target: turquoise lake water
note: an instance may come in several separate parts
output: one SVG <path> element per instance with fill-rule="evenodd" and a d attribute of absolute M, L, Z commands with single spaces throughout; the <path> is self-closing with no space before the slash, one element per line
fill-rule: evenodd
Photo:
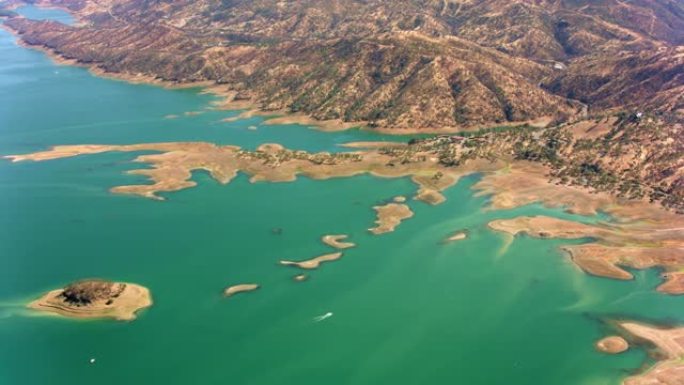
<path fill-rule="evenodd" d="M 487 197 L 474 197 L 472 187 L 479 177 L 471 175 L 446 192 L 447 202 L 435 207 L 409 200 L 415 216 L 400 225 L 394 233 L 374 237 L 365 230 L 374 224 L 373 206 L 397 195 L 413 195 L 416 187 L 407 179 L 379 179 L 368 176 L 320 181 L 301 178 L 293 183 L 250 183 L 244 174 L 224 187 L 202 172 L 194 174 L 198 187 L 167 195 L 165 202 L 108 194 L 109 187 L 143 180 L 123 173 L 139 166 L 130 162 L 134 154 L 113 153 L 36 163 L 0 163 L 0 385 L 85 384 L 237 384 L 246 385 L 321 384 L 614 385 L 649 361 L 644 350 L 637 348 L 613 357 L 595 352 L 593 342 L 611 332 L 607 320 L 632 319 L 671 323 L 684 323 L 684 298 L 655 293 L 659 278 L 656 270 L 635 271 L 635 281 L 623 282 L 584 275 L 557 248 L 566 242 L 517 237 L 512 241 L 487 229 L 486 223 L 497 218 L 542 214 L 585 221 L 597 221 L 534 205 L 506 211 L 487 211 Z M 42 53 L 17 46 L 8 31 L 0 32 L 0 155 L 30 152 L 58 144 L 208 141 L 252 148 L 271 141 L 298 149 L 340 151 L 339 143 L 361 140 L 390 140 L 394 138 L 361 131 L 325 133 L 296 125 L 264 126 L 262 117 L 222 123 L 240 112 L 210 110 L 213 97 L 194 90 L 170 90 L 92 77 L 85 69 L 55 65 Z M 81 321 L 38 315 L 23 308 L 25 303 L 46 291 L 89 276 L 139 283 L 151 289 L 156 304 L 133 322 Z M 305 259 L 332 251 L 318 239 L 330 233 L 346 233 L 359 246 L 345 252 L 341 260 L 322 265 L 302 284 L 291 280 L 298 270 L 277 265 L 280 259 Z M 220 293 L 225 286 L 253 281 L 263 286 L 258 291 L 225 299 Z M 22 8 L 26 17 L 68 19 L 62 11 Z M 468 229 L 469 239 L 447 245 L 440 241 L 460 229 Z M 320 323 L 314 317 L 332 311 L 334 316 Z M 187 111 L 204 111 L 201 115 L 183 116 Z M 164 119 L 169 114 L 181 115 L 178 119 Z"/>

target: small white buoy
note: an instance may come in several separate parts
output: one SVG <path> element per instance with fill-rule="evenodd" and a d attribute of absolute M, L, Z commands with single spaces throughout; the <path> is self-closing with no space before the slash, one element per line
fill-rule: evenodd
<path fill-rule="evenodd" d="M 94 364 L 96 360 L 95 358 L 92 358 L 88 361 L 92 364 Z"/>

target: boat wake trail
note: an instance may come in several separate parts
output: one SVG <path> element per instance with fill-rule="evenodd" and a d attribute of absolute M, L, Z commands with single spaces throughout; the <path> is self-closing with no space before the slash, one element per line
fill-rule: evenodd
<path fill-rule="evenodd" d="M 324 314 L 319 316 L 314 317 L 314 322 L 320 322 L 324 320 L 333 316 L 333 314 L 332 312 L 328 312 Z"/>

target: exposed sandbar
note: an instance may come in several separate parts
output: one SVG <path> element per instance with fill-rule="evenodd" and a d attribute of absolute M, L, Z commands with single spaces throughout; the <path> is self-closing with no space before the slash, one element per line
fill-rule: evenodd
<path fill-rule="evenodd" d="M 619 336 L 610 336 L 602 339 L 597 342 L 596 345 L 597 350 L 609 354 L 618 354 L 623 352 L 629 349 L 629 345 L 627 341 L 623 338 Z"/>
<path fill-rule="evenodd" d="M 339 249 L 344 249 L 351 248 L 356 246 L 356 244 L 351 242 L 342 242 L 349 237 L 347 235 L 341 234 L 339 235 L 326 235 L 321 238 L 322 242 L 334 248 Z"/>
<path fill-rule="evenodd" d="M 391 203 L 381 206 L 375 206 L 374 209 L 377 215 L 377 219 L 375 222 L 377 226 L 369 229 L 369 231 L 376 235 L 394 231 L 397 226 L 404 220 L 413 216 L 413 213 L 407 205 L 396 203 Z"/>
<path fill-rule="evenodd" d="M 445 242 L 450 243 L 448 242 L 453 242 L 457 241 L 464 240 L 467 238 L 467 233 L 464 231 L 458 231 L 445 239 Z"/>
<path fill-rule="evenodd" d="M 118 320 L 132 320 L 136 318 L 136 314 L 139 310 L 152 306 L 152 300 L 149 290 L 142 286 L 130 283 L 123 283 L 98 280 L 87 280 L 71 284 L 62 289 L 52 290 L 26 306 L 32 309 L 52 313 L 73 318 L 112 318 Z"/>
<path fill-rule="evenodd" d="M 298 262 L 285 260 L 281 260 L 280 263 L 282 265 L 289 266 L 293 266 L 304 269 L 316 269 L 323 263 L 337 260 L 341 258 L 343 254 L 342 252 L 337 252 L 323 255 L 307 260 Z"/>
<path fill-rule="evenodd" d="M 258 289 L 260 286 L 257 284 L 240 284 L 228 287 L 224 290 L 224 296 L 227 297 L 240 293 L 253 291 Z"/>

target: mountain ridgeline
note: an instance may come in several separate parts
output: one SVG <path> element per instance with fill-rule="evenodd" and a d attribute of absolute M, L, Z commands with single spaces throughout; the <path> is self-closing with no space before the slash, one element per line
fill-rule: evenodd
<path fill-rule="evenodd" d="M 249 101 L 266 110 L 285 110 L 304 113 L 319 119 L 336 119 L 390 129 L 460 130 L 478 126 L 528 122 L 544 124 L 573 120 L 592 114 L 627 108 L 649 111 L 682 113 L 684 104 L 684 4 L 681 0 L 394 0 L 313 0 L 291 1 L 253 0 L 96 1 L 92 0 L 38 0 L 39 4 L 69 8 L 81 21 L 76 27 L 49 21 L 34 21 L 10 14 L 4 23 L 29 44 L 47 47 L 62 56 L 110 72 L 153 77 L 174 82 L 211 81 L 231 89 L 234 100 Z"/>

